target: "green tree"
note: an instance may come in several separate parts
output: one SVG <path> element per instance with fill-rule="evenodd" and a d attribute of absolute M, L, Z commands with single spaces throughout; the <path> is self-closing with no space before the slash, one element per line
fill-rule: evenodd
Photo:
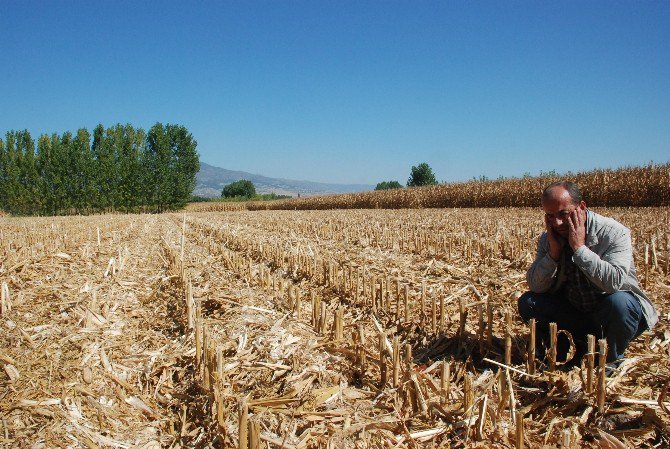
<path fill-rule="evenodd" d="M 196 175 L 200 168 L 199 157 L 196 151 L 197 143 L 192 136 L 184 126 L 168 124 L 166 127 L 171 151 L 171 161 L 170 165 L 171 177 L 171 203 L 172 207 L 182 207 L 187 204 L 196 184 Z"/>
<path fill-rule="evenodd" d="M 96 195 L 95 170 L 93 155 L 91 151 L 90 134 L 86 128 L 80 128 L 71 142 L 68 150 L 68 154 L 70 162 L 67 172 L 67 177 L 69 188 L 69 194 L 72 207 L 80 213 L 85 213 L 93 207 Z"/>
<path fill-rule="evenodd" d="M 40 178 L 38 184 L 38 190 L 42 198 L 40 213 L 45 214 L 55 214 L 55 197 L 54 193 L 55 175 L 55 169 L 53 165 L 52 140 L 48 135 L 44 134 L 39 137 L 37 146 L 36 165 Z"/>
<path fill-rule="evenodd" d="M 6 142 L 0 143 L 0 208 L 8 212 L 19 215 L 25 215 L 38 211 L 40 199 L 36 187 L 39 177 L 36 166 L 35 155 L 35 144 L 28 131 L 10 131 L 6 133 Z"/>
<path fill-rule="evenodd" d="M 51 137 L 51 147 L 52 157 L 51 162 L 54 175 L 53 179 L 54 181 L 53 189 L 54 203 L 54 209 L 53 214 L 66 214 L 70 205 L 68 194 L 68 176 L 69 176 L 67 167 L 68 161 L 68 149 L 70 137 L 69 133 L 65 133 L 62 137 L 54 132 Z"/>
<path fill-rule="evenodd" d="M 115 198 L 116 202 L 115 207 L 123 208 L 126 211 L 134 210 L 143 203 L 144 194 L 143 193 L 144 171 L 142 165 L 141 155 L 145 148 L 146 134 L 141 128 L 136 129 L 129 124 L 123 126 L 119 124 L 109 130 L 115 151 L 115 157 L 117 168 L 116 178 L 117 190 Z"/>
<path fill-rule="evenodd" d="M 17 148 L 17 132 L 13 131 L 6 132 L 6 138 L 4 160 L 4 176 L 2 188 L 3 190 L 3 202 L 2 206 L 5 211 L 12 213 L 19 213 L 20 203 L 20 192 L 21 188 L 20 179 L 20 152 Z"/>
<path fill-rule="evenodd" d="M 419 186 L 432 185 L 436 185 L 437 181 L 434 174 L 432 168 L 425 162 L 413 167 L 412 165 L 410 177 L 408 178 L 407 185 L 408 187 Z"/>
<path fill-rule="evenodd" d="M 147 144 L 146 153 L 144 158 L 147 169 L 147 183 L 151 191 L 147 193 L 151 204 L 160 209 L 182 207 L 187 203 L 195 186 L 196 175 L 200 168 L 199 159 L 196 149 L 197 143 L 184 126 L 156 123 L 149 131 L 147 138 Z"/>
<path fill-rule="evenodd" d="M 77 201 L 77 193 L 76 184 L 73 179 L 78 172 L 77 161 L 72 161 L 75 150 L 74 139 L 71 131 L 65 131 L 60 139 L 59 151 L 56 155 L 56 163 L 62 183 L 60 187 L 59 196 L 59 205 L 60 213 L 68 214 L 73 212 Z"/>
<path fill-rule="evenodd" d="M 223 188 L 221 196 L 225 198 L 240 197 L 250 198 L 256 195 L 255 187 L 250 180 L 239 180 L 227 185 Z"/>
<path fill-rule="evenodd" d="M 39 212 L 41 200 L 38 190 L 39 173 L 37 172 L 35 150 L 35 144 L 28 131 L 25 130 L 17 133 L 17 151 L 19 167 L 19 184 L 18 213 L 25 215 L 34 214 Z"/>
<path fill-rule="evenodd" d="M 161 211 L 165 209 L 169 206 L 171 197 L 171 155 L 169 138 L 165 127 L 162 123 L 157 123 L 148 131 L 147 142 L 147 166 L 148 170 L 147 174 L 148 188 L 150 189 L 149 198 L 149 204 Z"/>
<path fill-rule="evenodd" d="M 97 209 L 107 210 L 112 209 L 117 203 L 116 199 L 117 187 L 117 159 L 115 153 L 113 130 L 112 128 L 105 130 L 101 123 L 94 130 L 92 148 L 95 170 L 95 193 L 96 199 L 95 204 Z"/>
<path fill-rule="evenodd" d="M 393 189 L 402 188 L 402 186 L 399 182 L 394 180 L 395 181 L 385 181 L 381 182 L 376 185 L 375 190 L 386 190 Z"/>
<path fill-rule="evenodd" d="M 7 178 L 8 153 L 5 145 L 4 140 L 0 137 L 0 211 L 9 211 L 7 202 L 8 200 L 6 183 Z"/>

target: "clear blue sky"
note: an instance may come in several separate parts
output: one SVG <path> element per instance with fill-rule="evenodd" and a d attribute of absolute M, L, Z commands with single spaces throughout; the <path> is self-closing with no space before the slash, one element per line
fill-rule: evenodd
<path fill-rule="evenodd" d="M 202 162 L 270 176 L 326 182 L 373 184 L 382 180 L 406 182 L 411 166 L 428 161 L 441 181 L 467 180 L 474 177 L 520 176 L 527 172 L 577 170 L 670 161 L 670 1 L 494 1 L 164 1 L 53 1 L 1 0 L 0 11 L 0 132 L 26 128 L 35 135 L 125 122 L 147 129 L 156 122 L 184 124 L 197 140 Z"/>

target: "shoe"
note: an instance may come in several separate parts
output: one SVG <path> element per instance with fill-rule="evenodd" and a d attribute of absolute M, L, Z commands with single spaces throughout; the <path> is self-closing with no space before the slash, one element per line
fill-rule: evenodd
<path fill-rule="evenodd" d="M 618 372 L 619 367 L 623 361 L 623 359 L 620 359 L 615 361 L 607 363 L 605 369 L 605 373 L 606 377 L 610 377 L 614 375 Z"/>

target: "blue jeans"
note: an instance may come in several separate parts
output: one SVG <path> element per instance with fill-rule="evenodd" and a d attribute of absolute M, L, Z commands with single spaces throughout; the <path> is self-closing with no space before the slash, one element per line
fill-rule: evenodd
<path fill-rule="evenodd" d="M 528 321 L 534 317 L 536 321 L 536 340 L 538 344 L 543 344 L 545 348 L 549 346 L 549 322 L 555 322 L 559 330 L 569 331 L 578 347 L 574 362 L 578 362 L 586 351 L 587 334 L 595 335 L 596 339 L 606 338 L 608 345 L 607 363 L 622 359 L 629 342 L 648 328 L 643 315 L 639 301 L 632 293 L 625 291 L 620 291 L 607 295 L 603 295 L 594 310 L 590 312 L 582 312 L 577 309 L 565 298 L 559 294 L 527 292 L 520 297 L 518 301 L 519 312 L 524 321 Z M 559 338 L 557 349 L 564 359 L 568 348 L 568 342 L 566 338 Z"/>

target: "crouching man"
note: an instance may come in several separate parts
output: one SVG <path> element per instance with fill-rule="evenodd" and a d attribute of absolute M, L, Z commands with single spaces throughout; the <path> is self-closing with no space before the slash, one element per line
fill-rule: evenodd
<path fill-rule="evenodd" d="M 586 337 L 589 333 L 598 339 L 605 338 L 608 344 L 607 362 L 609 371 L 618 366 L 630 341 L 657 323 L 658 316 L 654 306 L 639 286 L 633 259 L 630 230 L 615 220 L 595 213 L 588 209 L 576 184 L 569 182 L 559 182 L 549 185 L 543 192 L 541 202 L 546 230 L 540 237 L 536 257 L 527 272 L 527 282 L 530 289 L 518 299 L 519 314 L 526 321 L 536 319 L 538 346 L 549 347 L 549 323 L 555 322 L 559 330 L 568 331 L 573 337 L 577 350 L 573 363 L 579 363 L 586 349 Z M 561 334 L 558 345 L 559 361 L 567 356 L 568 342 Z"/>

